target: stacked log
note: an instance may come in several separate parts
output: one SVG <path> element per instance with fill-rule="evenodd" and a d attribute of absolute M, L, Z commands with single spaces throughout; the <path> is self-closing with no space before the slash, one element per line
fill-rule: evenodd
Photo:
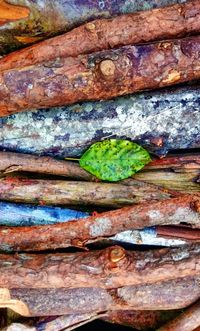
<path fill-rule="evenodd" d="M 200 111 L 199 101 L 200 55 L 200 5 L 198 0 L 125 1 L 119 0 L 84 1 L 2 0 L 0 4 L 0 61 L 0 307 L 0 327 L 5 331 L 69 331 L 97 320 L 129 326 L 138 330 L 179 331 L 191 331 L 199 327 L 200 271 Z M 115 139 L 127 139 L 139 144 L 151 153 L 152 161 L 132 177 L 116 183 L 105 182 L 81 168 L 78 162 L 84 151 L 93 144 L 110 138 Z"/>

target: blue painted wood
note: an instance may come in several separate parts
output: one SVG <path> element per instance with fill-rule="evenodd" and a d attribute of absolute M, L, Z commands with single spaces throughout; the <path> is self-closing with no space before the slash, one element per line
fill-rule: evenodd
<path fill-rule="evenodd" d="M 64 222 L 89 216 L 89 213 L 58 207 L 36 206 L 25 204 L 19 204 L 4 202 L 0 202 L 0 225 L 9 226 L 24 226 L 41 225 L 56 224 L 54 223 Z"/>

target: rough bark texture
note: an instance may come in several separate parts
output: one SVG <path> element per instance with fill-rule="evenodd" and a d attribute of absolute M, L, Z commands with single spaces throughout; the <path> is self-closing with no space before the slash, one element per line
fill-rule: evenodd
<path fill-rule="evenodd" d="M 158 154 L 166 154 L 166 152 L 173 149 L 194 148 L 200 147 L 200 129 L 199 86 L 195 87 L 187 87 L 173 90 L 169 89 L 153 92 L 147 92 L 104 102 L 89 102 L 72 106 L 34 112 L 26 112 L 13 115 L 9 117 L 0 119 L 0 149 L 4 150 L 42 155 L 46 155 L 62 157 L 73 156 L 77 157 L 94 142 L 110 138 L 124 138 L 133 140 L 148 148 L 148 150 Z"/>
<path fill-rule="evenodd" d="M 200 32 L 200 5 L 199 0 L 193 0 L 181 5 L 176 5 L 159 9 L 155 9 L 148 11 L 116 17 L 109 20 L 104 19 L 100 20 L 96 20 L 79 27 L 66 34 L 44 41 L 20 51 L 9 55 L 0 61 L 0 69 L 1 71 L 13 68 L 22 67 L 44 62 L 57 58 L 64 57 L 77 56 L 81 54 L 87 54 L 107 49 L 150 41 L 167 39 L 194 34 Z"/>
<path fill-rule="evenodd" d="M 141 330 L 147 330 L 151 329 L 153 330 L 166 323 L 173 318 L 174 318 L 180 313 L 178 310 L 172 311 L 140 311 L 128 310 L 124 310 L 122 311 L 113 311 L 109 313 L 109 315 L 101 319 L 108 321 L 106 322 L 108 322 L 121 325 L 130 327 L 134 329 Z"/>
<path fill-rule="evenodd" d="M 190 194 L 193 193 L 199 195 L 200 189 L 200 174 L 199 170 L 190 172 L 173 172 L 173 170 L 167 169 L 169 170 L 147 171 L 143 171 L 138 173 L 134 175 L 134 179 L 145 182 L 158 185 L 167 189 L 172 189 L 178 191 L 179 191 Z"/>
<path fill-rule="evenodd" d="M 83 169 L 77 163 L 68 161 L 58 160 L 48 157 L 37 156 L 19 153 L 5 152 L 0 152 L 0 172 L 4 175 L 15 172 L 31 172 L 35 173 L 48 174 L 90 181 L 97 181 L 97 178 L 93 176 Z M 142 171 L 148 171 L 157 170 L 155 171 L 166 170 L 181 173 L 193 172 L 200 171 L 200 153 L 192 153 L 190 154 L 180 154 L 175 156 L 171 155 L 160 159 L 156 158 L 145 167 Z M 127 181 L 121 181 L 121 183 L 125 183 Z"/>
<path fill-rule="evenodd" d="M 200 327 L 200 302 L 198 301 L 197 303 L 189 308 L 182 314 L 172 321 L 170 322 L 166 325 L 158 329 L 160 330 L 157 331 L 192 331 L 198 327 L 199 325 Z"/>
<path fill-rule="evenodd" d="M 65 222 L 67 221 L 85 217 L 89 216 L 89 213 L 74 210 L 70 209 L 55 207 L 39 206 L 35 206 L 23 204 L 19 204 L 4 202 L 0 201 L 0 225 L 13 226 L 29 226 L 36 225 L 53 224 L 61 222 Z"/>
<path fill-rule="evenodd" d="M 137 203 L 142 203 L 146 201 L 159 200 L 163 200 L 171 197 L 173 194 L 155 186 L 139 182 L 133 180 L 126 185 L 109 183 L 99 183 L 89 182 L 52 180 L 34 179 L 27 179 L 11 177 L 0 178 L 0 199 L 9 201 L 49 205 L 82 205 L 80 206 L 88 205 L 108 207 L 120 207 Z"/>
<path fill-rule="evenodd" d="M 92 181 L 96 181 L 97 179 L 80 167 L 77 163 L 73 162 L 58 160 L 48 157 L 41 157 L 30 155 L 20 153 L 20 154 L 16 153 L 6 152 L 0 152 L 0 171 L 4 174 L 8 174 L 14 172 L 32 172 L 45 174 L 49 174 L 67 177 L 70 178 L 75 178 L 81 180 Z"/>
<path fill-rule="evenodd" d="M 19 318 L 12 321 L 12 325 L 4 329 L 4 331 L 24 331 L 26 326 L 26 331 L 70 331 L 82 325 L 90 322 L 97 318 L 101 318 L 107 322 L 129 326 L 138 330 L 145 330 L 150 328 L 154 328 L 158 327 L 164 323 L 175 317 L 180 313 L 179 310 L 155 311 L 143 311 L 126 310 L 122 311 L 116 311 L 106 312 L 106 314 L 87 313 L 83 314 L 77 314 L 65 315 L 57 317 L 55 316 L 30 319 L 25 323 L 23 325 L 18 314 Z"/>
<path fill-rule="evenodd" d="M 40 107 L 44 108 L 63 105 L 88 100 L 92 100 L 109 99 L 113 97 L 147 89 L 153 89 L 178 83 L 194 80 L 200 78 L 200 70 L 199 66 L 200 56 L 200 36 L 172 41 L 166 41 L 135 46 L 127 46 L 117 49 L 98 52 L 87 55 L 83 55 L 73 58 L 60 58 L 41 64 L 8 70 L 0 73 L 0 116 L 4 116 L 27 109 L 36 108 Z"/>
<path fill-rule="evenodd" d="M 63 32 L 67 31 L 77 25 L 96 18 L 104 18 L 116 15 L 135 12 L 139 10 L 146 10 L 184 2 L 187 0 L 160 0 L 159 2 L 155 0 L 144 0 L 146 1 L 138 0 L 105 0 L 98 1 L 84 0 L 57 0 L 56 2 L 52 0 L 1 0 L 0 15 L 0 23 L 1 27 L 0 34 L 0 54 L 4 54 L 13 50 L 47 37 Z M 16 18 L 20 21 L 15 21 Z"/>
<path fill-rule="evenodd" d="M 83 247 L 88 243 L 94 242 L 104 237 L 109 237 L 119 232 L 127 230 L 138 229 L 155 225 L 175 225 L 181 223 L 187 223 L 196 228 L 200 228 L 199 198 L 191 196 L 185 196 L 178 198 L 167 199 L 163 201 L 143 203 L 130 207 L 125 207 L 122 209 L 106 212 L 85 218 L 58 224 L 17 228 L 13 227 L 8 228 L 2 226 L 0 229 L 0 249 L 8 251 L 39 250 L 62 248 L 73 246 Z"/>
<path fill-rule="evenodd" d="M 167 157 L 153 160 L 152 162 L 145 166 L 145 170 L 157 170 L 166 169 L 171 170 L 175 172 L 190 172 L 198 170 L 200 171 L 200 155 L 199 153 L 193 154 L 188 154 L 167 155 L 169 156 Z"/>
<path fill-rule="evenodd" d="M 200 271 L 200 245 L 194 245 L 181 248 L 175 248 L 140 252 L 134 251 L 125 251 L 122 247 L 118 246 L 109 247 L 103 250 L 98 251 L 71 253 L 43 254 L 36 254 L 0 255 L 0 265 L 1 269 L 0 280 L 0 286 L 3 288 L 62 288 L 99 287 L 106 289 L 113 289 L 118 287 L 167 281 L 189 276 L 196 277 Z"/>
<path fill-rule="evenodd" d="M 101 288 L 93 287 L 70 289 L 30 289 L 4 289 L 4 302 L 2 299 L 0 304 L 6 306 L 24 316 L 53 316 L 61 314 L 87 314 L 85 313 L 96 314 L 104 313 L 112 311 L 132 309 L 139 310 L 158 310 L 162 309 L 164 310 L 184 308 L 195 301 L 198 297 L 200 293 L 199 281 L 199 277 L 186 277 L 186 278 L 152 284 L 148 284 L 135 286 L 131 286 L 108 290 Z"/>

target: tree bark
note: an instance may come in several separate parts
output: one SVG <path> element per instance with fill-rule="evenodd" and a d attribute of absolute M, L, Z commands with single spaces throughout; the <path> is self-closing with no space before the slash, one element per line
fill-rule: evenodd
<path fill-rule="evenodd" d="M 135 180 L 144 182 L 156 185 L 158 185 L 164 188 L 173 190 L 187 194 L 195 194 L 199 195 L 200 189 L 200 174 L 199 170 L 195 170 L 186 172 L 183 169 L 183 172 L 179 171 L 174 173 L 173 169 L 152 171 L 147 169 L 147 170 L 142 171 L 135 174 L 134 177 Z"/>
<path fill-rule="evenodd" d="M 104 315 L 112 311 L 132 309 L 135 310 L 161 310 L 159 309 L 167 310 L 184 308 L 195 301 L 198 297 L 200 293 L 199 284 L 199 277 L 186 277 L 186 278 L 152 284 L 123 287 L 110 290 L 106 290 L 102 288 L 93 287 L 72 289 L 37 289 L 33 288 L 25 289 L 14 288 L 9 290 L 4 288 L 2 291 L 4 297 L 0 304 L 10 308 L 23 316 L 53 316 L 63 314 L 91 314 L 95 315 L 104 313 Z"/>
<path fill-rule="evenodd" d="M 158 158 L 154 160 L 147 165 L 145 166 L 145 170 L 165 170 L 163 169 L 171 170 L 177 172 L 190 172 L 198 170 L 200 170 L 200 153 L 192 154 L 189 153 L 187 154 L 168 155 L 167 157 L 158 159 Z"/>
<path fill-rule="evenodd" d="M 31 46 L 18 52 L 13 53 L 0 60 L 0 71 L 18 68 L 49 61 L 61 57 L 73 57 L 82 54 L 86 54 L 117 47 L 151 41 L 167 39 L 200 33 L 200 5 L 199 0 L 192 0 L 181 5 L 179 4 L 159 9 L 114 17 L 109 20 L 104 19 L 96 20 L 81 26 L 63 35 L 41 42 L 36 45 Z"/>
<path fill-rule="evenodd" d="M 84 247 L 86 244 L 91 243 L 106 237 L 109 237 L 119 232 L 127 230 L 139 229 L 156 225 L 176 225 L 184 222 L 199 230 L 200 226 L 199 198 L 191 195 L 189 196 L 183 196 L 179 198 L 173 198 L 164 200 L 164 201 L 143 203 L 130 207 L 125 207 L 121 209 L 106 212 L 85 218 L 63 223 L 54 224 L 50 226 L 49 225 L 26 227 L 11 227 L 9 228 L 1 226 L 0 230 L 0 249 L 9 251 L 40 250 L 63 248 L 71 246 Z"/>
<path fill-rule="evenodd" d="M 93 176 L 83 169 L 77 163 L 68 161 L 58 160 L 50 157 L 46 157 L 31 155 L 20 153 L 4 152 L 0 152 L 0 172 L 5 175 L 15 172 L 31 172 L 35 173 L 48 174 L 60 176 L 82 180 L 91 181 L 98 181 L 96 177 Z M 160 159 L 156 158 L 145 167 L 142 171 L 155 171 L 166 170 L 181 173 L 195 172 L 200 170 L 200 153 L 192 153 L 190 154 L 180 154 L 175 156 L 171 155 Z M 127 181 L 121 181 L 121 183 L 125 183 Z"/>
<path fill-rule="evenodd" d="M 124 310 L 120 311 L 113 311 L 108 314 L 109 315 L 100 319 L 102 319 L 108 322 L 121 325 L 130 327 L 134 329 L 141 330 L 147 330 L 151 329 L 154 330 L 165 323 L 166 323 L 177 316 L 180 312 L 179 310 L 165 311 L 141 311 L 127 310 Z"/>
<path fill-rule="evenodd" d="M 59 33 L 67 31 L 80 24 L 98 18 L 106 18 L 121 14 L 136 12 L 136 11 L 162 7 L 173 4 L 184 3 L 186 0 L 160 0 L 159 3 L 155 0 L 149 1 L 135 0 L 137 1 L 128 0 L 125 4 L 124 0 L 118 0 L 117 2 L 113 0 L 101 1 L 93 2 L 89 0 L 84 1 L 74 0 L 60 0 L 56 2 L 52 0 L 48 1 L 44 0 L 1 0 L 0 13 L 0 23 L 1 27 L 0 34 L 0 55 L 4 54 L 13 50 Z M 15 19 L 21 19 L 18 21 Z"/>
<path fill-rule="evenodd" d="M 14 172 L 30 172 L 62 176 L 70 178 L 74 178 L 80 180 L 93 181 L 97 181 L 97 178 L 93 176 L 79 166 L 77 163 L 68 161 L 57 160 L 50 157 L 45 157 L 30 155 L 19 153 L 4 152 L 0 152 L 0 171 L 4 174 L 8 174 Z"/>
<path fill-rule="evenodd" d="M 12 325 L 4 329 L 4 331 L 38 331 L 42 329 L 44 331 L 70 331 L 76 328 L 92 321 L 99 318 L 111 323 L 120 324 L 125 326 L 129 326 L 133 328 L 137 328 L 139 330 L 145 330 L 150 327 L 155 329 L 157 327 L 175 317 L 179 314 L 179 310 L 165 311 L 144 311 L 124 310 L 122 311 L 110 311 L 105 314 L 88 313 L 82 314 L 77 314 L 65 315 L 57 317 L 44 317 L 36 319 L 29 319 L 26 324 L 20 323 L 20 319 L 13 321 Z"/>
<path fill-rule="evenodd" d="M 157 331 L 192 331 L 198 327 L 199 325 L 200 327 L 200 303 L 198 300 L 198 302 L 189 308 L 182 314 L 172 321 L 171 321 L 164 326 L 158 329 L 160 330 Z"/>
<path fill-rule="evenodd" d="M 116 208 L 139 203 L 143 203 L 147 201 L 152 201 L 168 199 L 177 194 L 152 185 L 148 184 L 132 180 L 132 181 L 124 184 L 102 183 L 54 180 L 32 179 L 27 179 L 11 177 L 0 178 L 0 199 L 8 201 L 30 203 L 46 205 L 82 205 L 80 206 L 89 205 Z"/>
<path fill-rule="evenodd" d="M 65 222 L 70 220 L 74 220 L 79 218 L 83 218 L 89 216 L 89 213 L 85 212 L 78 211 L 71 209 L 55 207 L 39 206 L 35 206 L 23 204 L 16 204 L 5 202 L 0 201 L 0 225 L 11 226 L 28 226 L 49 224 L 49 225 L 61 222 Z"/>
<path fill-rule="evenodd" d="M 126 286 L 168 281 L 178 278 L 183 278 L 188 276 L 195 277 L 199 275 L 200 267 L 200 245 L 193 245 L 180 248 L 173 248 L 140 252 L 134 251 L 125 251 L 122 247 L 118 246 L 109 247 L 103 250 L 98 251 L 71 253 L 45 254 L 26 254 L 12 255 L 0 254 L 0 261 L 1 271 L 0 278 L 0 287 L 9 289 L 18 288 L 71 288 L 90 287 L 110 289 Z"/>
<path fill-rule="evenodd" d="M 48 155 L 61 158 L 68 157 L 76 157 L 81 155 L 93 143 L 109 138 L 119 138 L 130 139 L 139 143 L 153 153 L 165 155 L 169 150 L 176 149 L 196 148 L 200 147 L 200 136 L 198 128 L 200 124 L 199 93 L 199 85 L 195 87 L 186 87 L 179 89 L 169 89 L 157 91 L 146 92 L 142 94 L 137 94 L 127 97 L 123 97 L 108 101 L 100 102 L 89 102 L 61 108 L 57 108 L 49 110 L 42 110 L 35 112 L 25 112 L 16 114 L 7 118 L 0 118 L 0 149 L 3 150 L 41 155 Z"/>
<path fill-rule="evenodd" d="M 146 45 L 130 46 L 126 46 L 118 49 L 98 52 L 87 55 L 83 55 L 73 58 L 61 58 L 41 64 L 8 70 L 0 73 L 0 116 L 4 116 L 27 109 L 36 108 L 40 107 L 45 108 L 89 100 L 109 99 L 118 96 L 147 89 L 155 89 L 161 87 L 194 80 L 200 78 L 199 59 L 200 61 L 200 36 L 172 41 L 166 41 L 154 43 Z"/>

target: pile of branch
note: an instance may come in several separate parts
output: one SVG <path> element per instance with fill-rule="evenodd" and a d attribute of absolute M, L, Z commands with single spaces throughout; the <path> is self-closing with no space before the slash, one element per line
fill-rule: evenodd
<path fill-rule="evenodd" d="M 0 323 L 3 331 L 64 331 L 69 331 L 97 319 L 129 326 L 138 330 L 152 329 L 162 331 L 191 331 L 200 326 L 200 153 L 200 109 L 199 104 L 200 54 L 200 4 L 198 0 L 187 0 L 135 1 L 83 1 L 75 0 L 54 2 L 41 0 L 11 1 L 1 0 L 0 5 L 0 55 L 19 48 L 23 45 L 40 42 L 0 58 L 0 140 L 0 308 L 4 309 Z M 91 144 L 109 138 L 129 139 L 147 148 L 152 154 L 152 161 L 133 177 L 117 183 L 105 183 L 79 167 L 78 158 Z M 15 313 L 15 317 L 9 317 L 10 309 Z M 186 86 L 170 87 L 182 83 Z M 149 11 L 143 11 L 148 4 Z M 175 149 L 175 153 L 165 155 Z"/>

